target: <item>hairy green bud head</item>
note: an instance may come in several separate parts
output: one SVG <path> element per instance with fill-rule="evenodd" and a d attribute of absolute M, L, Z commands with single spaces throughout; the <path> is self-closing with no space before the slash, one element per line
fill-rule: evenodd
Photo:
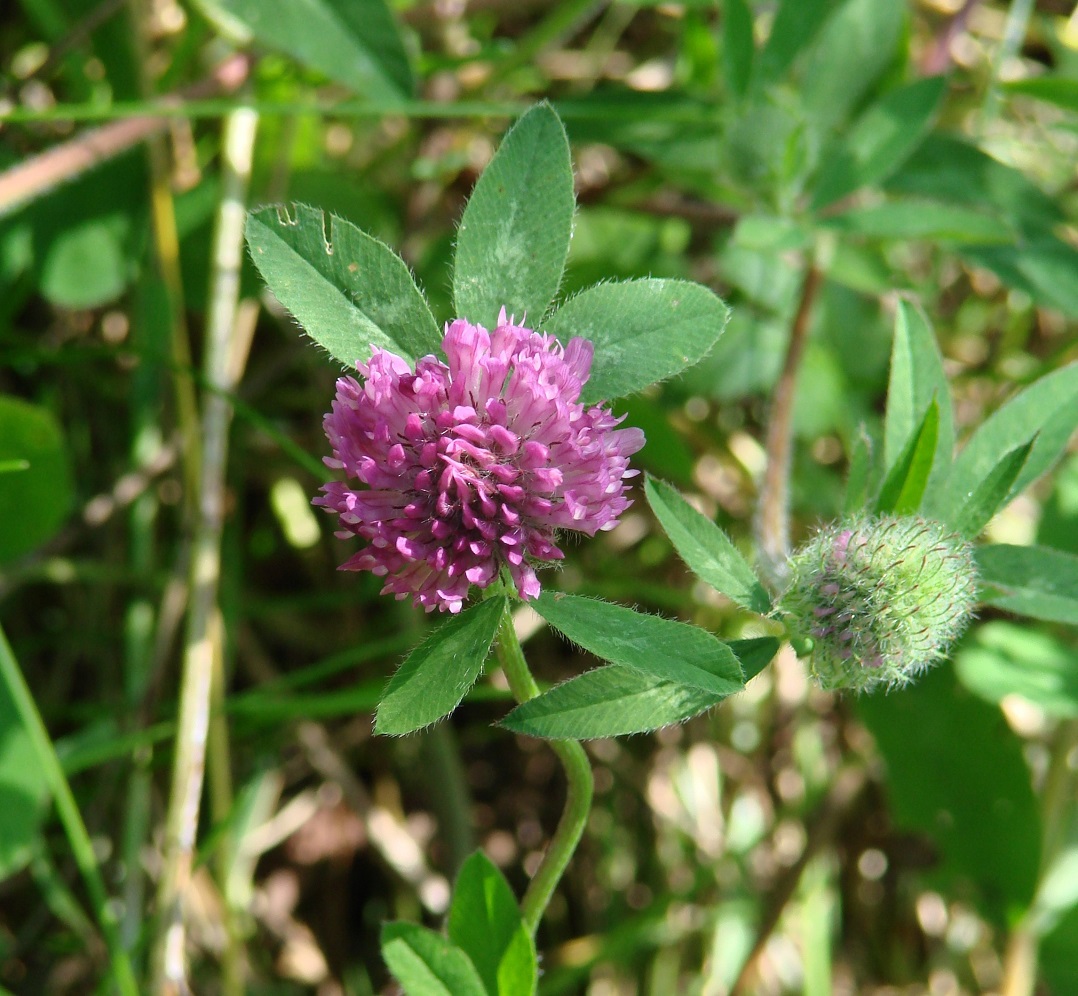
<path fill-rule="evenodd" d="M 976 600 L 976 575 L 972 546 L 937 522 L 913 516 L 865 518 L 827 526 L 793 555 L 789 563 L 790 582 L 778 605 L 797 653 L 806 659 L 811 673 L 823 688 L 868 691 L 880 686 L 903 686 L 942 656 L 968 624 Z"/>

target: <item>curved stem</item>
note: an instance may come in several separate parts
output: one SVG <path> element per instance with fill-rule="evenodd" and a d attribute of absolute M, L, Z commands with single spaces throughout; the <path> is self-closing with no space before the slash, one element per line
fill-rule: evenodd
<path fill-rule="evenodd" d="M 521 902 L 522 917 L 530 932 L 534 935 L 553 894 L 582 836 L 591 807 L 594 784 L 590 764 L 581 743 L 571 740 L 551 740 L 550 746 L 562 764 L 567 777 L 567 796 L 562 816 L 541 863 L 530 883 Z M 495 649 L 511 691 L 519 704 L 539 695 L 539 690 L 529 670 L 512 622 L 510 605 L 507 601 L 495 639 Z"/>

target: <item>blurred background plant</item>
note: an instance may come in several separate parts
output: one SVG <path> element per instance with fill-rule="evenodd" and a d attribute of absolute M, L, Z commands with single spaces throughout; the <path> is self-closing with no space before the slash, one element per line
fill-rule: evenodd
<path fill-rule="evenodd" d="M 509 121 L 538 98 L 551 99 L 570 132 L 579 206 L 563 295 L 608 277 L 691 277 L 713 287 L 735 310 L 719 346 L 690 372 L 620 406 L 649 437 L 638 463 L 681 488 L 748 553 L 768 467 L 788 468 L 793 540 L 838 514 L 859 447 L 885 444 L 882 415 L 895 317 L 918 301 L 936 330 L 954 398 L 958 440 L 1018 388 L 1078 358 L 1078 16 L 1069 0 L 731 0 L 681 3 L 320 0 L 20 0 L 0 20 L 0 611 L 12 651 L 0 644 L 0 984 L 15 993 L 138 991 L 166 937 L 154 897 L 181 895 L 194 992 L 362 994 L 391 991 L 377 951 L 378 924 L 393 916 L 439 924 L 457 867 L 479 844 L 520 892 L 560 811 L 560 776 L 545 744 L 488 728 L 509 709 L 498 683 L 477 687 L 451 721 L 407 740 L 371 739 L 371 712 L 392 668 L 427 622 L 377 595 L 378 579 L 335 572 L 339 544 L 307 504 L 324 479 L 322 422 L 336 371 L 261 286 L 242 252 L 243 206 L 296 199 L 339 214 L 403 252 L 440 321 L 450 318 L 452 232 L 468 193 Z M 811 688 L 791 651 L 711 714 L 649 736 L 589 743 L 598 792 L 587 835 L 540 931 L 543 994 L 1078 991 L 1078 882 L 1074 796 L 1078 749 L 1078 451 L 989 522 L 989 540 L 1046 547 L 1053 587 L 996 564 L 1015 583 L 1009 597 L 1052 605 L 1045 622 L 1016 624 L 998 596 L 944 665 L 913 688 L 884 697 L 843 699 Z M 691 578 L 641 499 L 616 531 L 575 548 L 555 585 L 684 618 L 729 638 L 754 635 L 748 614 Z M 175 738 L 184 668 L 215 695 L 207 721 L 207 803 L 188 867 L 169 858 L 169 783 L 192 745 Z M 527 617 L 519 620 L 537 676 L 552 683 L 593 664 Z M 778 556 L 771 504 L 763 503 L 763 562 Z M 19 666 L 52 739 L 35 725 Z M 1073 387 L 1054 407 L 1078 410 Z"/>

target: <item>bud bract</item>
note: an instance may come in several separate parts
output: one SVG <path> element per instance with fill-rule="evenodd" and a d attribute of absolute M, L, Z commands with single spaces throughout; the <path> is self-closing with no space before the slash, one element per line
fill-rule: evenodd
<path fill-rule="evenodd" d="M 869 691 L 880 685 L 893 687 L 905 684 L 944 654 L 969 623 L 976 597 L 976 575 L 972 545 L 938 522 L 917 517 L 866 517 L 827 526 L 792 556 L 789 565 L 790 582 L 777 607 L 798 653 L 805 658 L 813 676 L 823 688 Z"/>

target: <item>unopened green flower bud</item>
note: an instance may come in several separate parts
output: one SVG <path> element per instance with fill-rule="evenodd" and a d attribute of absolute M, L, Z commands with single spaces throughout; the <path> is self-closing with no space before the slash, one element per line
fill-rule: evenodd
<path fill-rule="evenodd" d="M 778 606 L 797 652 L 806 658 L 811 673 L 823 688 L 869 691 L 881 685 L 896 687 L 907 683 L 945 653 L 969 622 L 976 599 L 976 576 L 972 546 L 937 522 L 917 517 L 864 517 L 826 527 L 793 555 L 789 563 L 789 585 Z"/>

